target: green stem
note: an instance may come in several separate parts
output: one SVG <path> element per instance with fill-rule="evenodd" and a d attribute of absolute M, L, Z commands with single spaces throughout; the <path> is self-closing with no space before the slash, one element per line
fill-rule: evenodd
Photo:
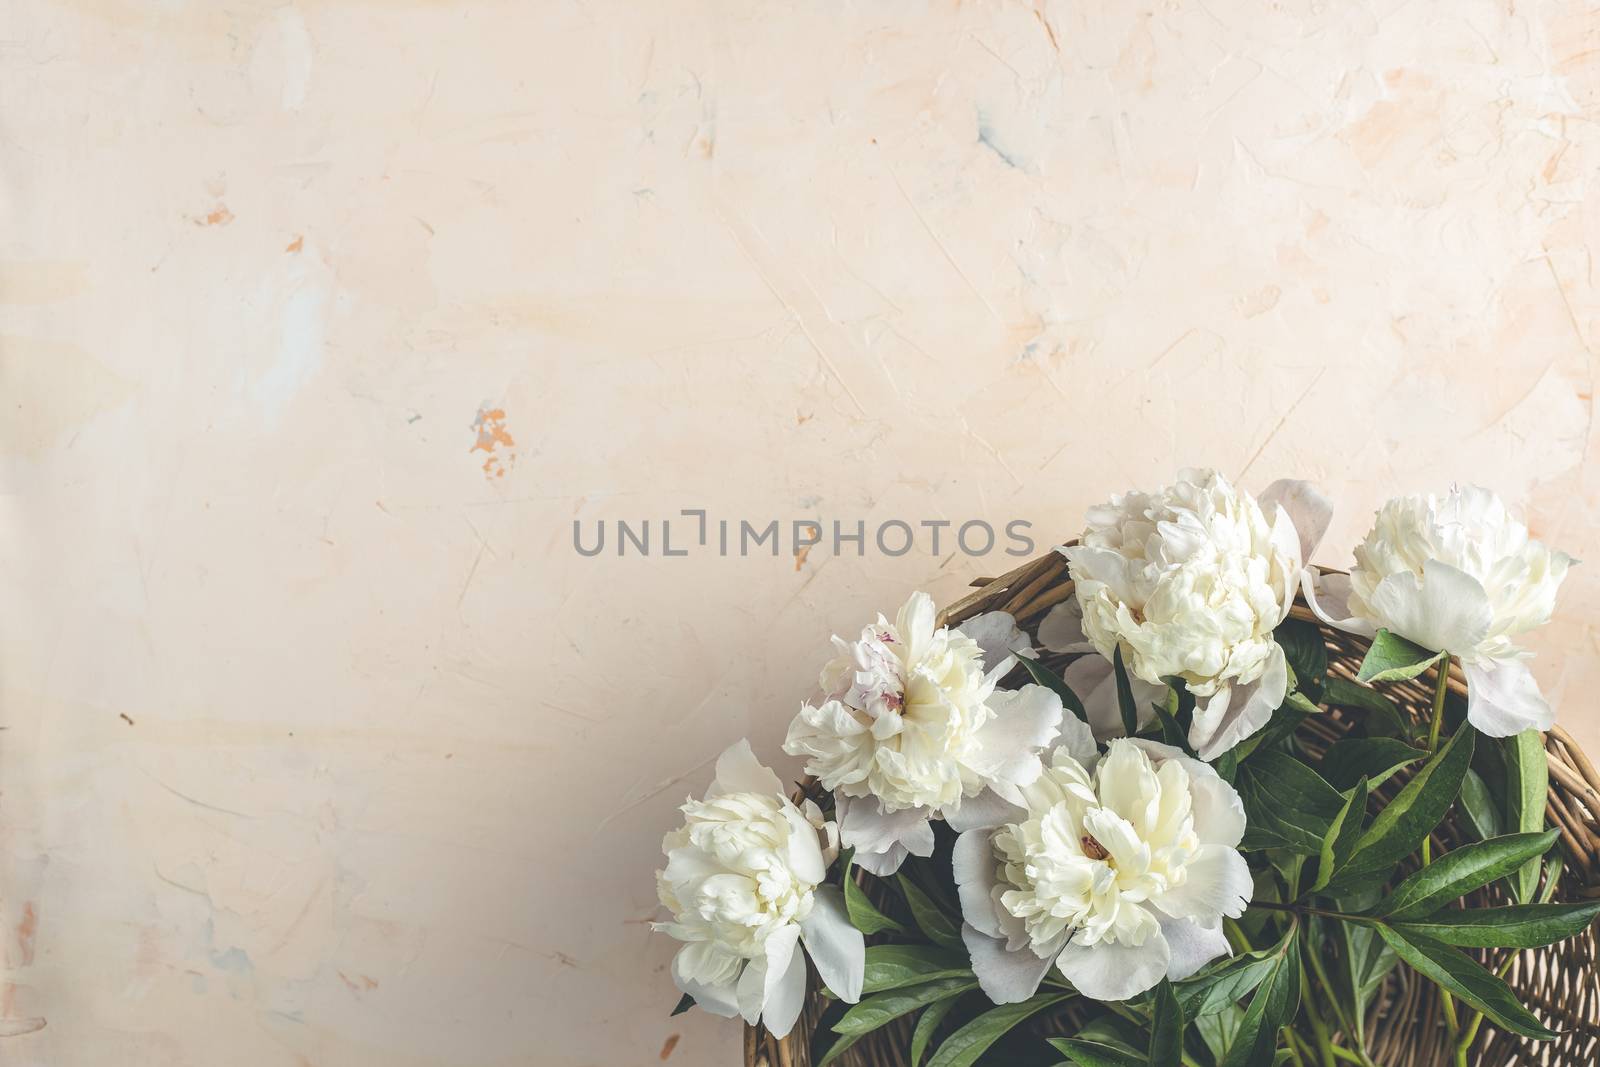
<path fill-rule="evenodd" d="M 1454 1060 L 1458 1067 L 1468 1067 L 1466 1056 L 1484 1019 L 1482 1012 L 1474 1011 L 1456 1046 Z M 1517 953 L 1512 950 L 1496 970 L 1496 977 L 1504 979 L 1516 957 Z"/>
<path fill-rule="evenodd" d="M 1313 915 L 1373 926 L 1380 925 L 1380 921 L 1371 917 L 1351 914 L 1300 904 L 1284 904 L 1257 900 L 1252 902 L 1250 906 L 1297 915 Z"/>
<path fill-rule="evenodd" d="M 1437 751 L 1443 720 L 1451 657 L 1446 653 L 1438 664 L 1428 739 L 1427 751 L 1431 754 Z M 1422 841 L 1421 854 L 1423 867 L 1431 863 L 1431 833 Z M 1449 1003 L 1448 994 L 1446 994 L 1447 1012 Z"/>

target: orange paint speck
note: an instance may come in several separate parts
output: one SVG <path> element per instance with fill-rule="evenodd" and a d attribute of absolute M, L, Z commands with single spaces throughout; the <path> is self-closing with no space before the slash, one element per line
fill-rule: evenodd
<path fill-rule="evenodd" d="M 663 1061 L 667 1060 L 672 1054 L 678 1044 L 681 1035 L 674 1033 L 667 1037 L 662 1047 L 658 1058 Z"/>
<path fill-rule="evenodd" d="M 303 235 L 297 235 L 285 248 L 285 253 L 297 253 L 303 249 Z"/>
<path fill-rule="evenodd" d="M 811 549 L 811 545 L 803 545 L 794 552 L 794 557 L 795 563 L 794 568 L 797 573 L 801 570 L 808 556 Z"/>
<path fill-rule="evenodd" d="M 469 451 L 481 451 L 487 454 L 481 468 L 487 478 L 503 478 L 510 466 L 514 466 L 516 459 L 514 448 L 516 442 L 506 427 L 506 412 L 500 408 L 480 409 L 472 427 L 477 435 L 475 442 Z"/>
<path fill-rule="evenodd" d="M 225 225 L 233 221 L 235 215 L 224 205 L 220 204 L 213 210 L 205 216 L 193 220 L 197 226 L 214 226 Z"/>
<path fill-rule="evenodd" d="M 22 917 L 16 928 L 16 937 L 20 952 L 21 965 L 26 966 L 32 963 L 34 958 L 34 942 L 37 925 L 37 916 L 34 904 L 28 901 L 24 906 Z"/>

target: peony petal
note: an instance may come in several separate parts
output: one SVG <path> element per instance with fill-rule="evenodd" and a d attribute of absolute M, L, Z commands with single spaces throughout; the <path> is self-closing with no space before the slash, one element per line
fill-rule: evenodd
<path fill-rule="evenodd" d="M 848 1003 L 856 1003 L 860 998 L 864 977 L 864 939 L 862 933 L 850 923 L 841 888 L 827 884 L 814 890 L 814 902 L 810 914 L 800 924 L 802 941 L 825 985 L 838 998 Z"/>
<path fill-rule="evenodd" d="M 1078 762 L 1086 766 L 1092 766 L 1098 756 L 1098 749 L 1093 731 L 1089 725 L 1075 715 L 1064 711 L 1061 722 L 1061 734 L 1056 746 L 1057 750 L 1063 749 Z"/>
<path fill-rule="evenodd" d="M 1526 663 L 1516 658 L 1465 663 L 1464 668 L 1468 684 L 1468 721 L 1477 729 L 1490 737 L 1506 737 L 1531 729 L 1547 731 L 1555 724 L 1555 711 L 1542 695 L 1536 681 Z"/>
<path fill-rule="evenodd" d="M 920 843 L 925 833 L 929 841 L 930 851 L 913 853 L 920 855 L 931 854 L 931 828 L 927 826 L 931 812 L 926 808 L 907 808 L 886 814 L 877 798 L 849 798 L 840 816 L 840 836 L 842 845 L 856 849 L 858 853 L 879 853 L 887 851 L 894 844 L 904 842 L 909 849 L 913 840 Z"/>
<path fill-rule="evenodd" d="M 853 861 L 855 865 L 878 877 L 887 877 L 896 873 L 910 852 L 903 844 L 895 843 L 883 852 L 877 853 L 856 852 Z"/>
<path fill-rule="evenodd" d="M 748 1024 L 757 1022 L 772 995 L 792 964 L 800 931 L 797 925 L 789 924 L 773 931 L 766 939 L 764 955 L 756 957 L 746 967 L 738 982 L 737 991 L 739 1012 Z"/>
<path fill-rule="evenodd" d="M 1004 611 L 990 611 L 972 617 L 954 629 L 978 643 L 983 653 L 983 661 L 987 664 L 999 664 L 1012 653 L 1028 658 L 1038 658 L 1025 632 L 1018 628 L 1014 616 Z"/>
<path fill-rule="evenodd" d="M 896 627 L 905 646 L 906 652 L 904 661 L 913 663 L 922 658 L 932 640 L 935 630 L 937 612 L 933 599 L 926 592 L 918 591 L 913 593 L 898 613 Z"/>
<path fill-rule="evenodd" d="M 1004 938 L 1005 934 L 997 920 L 992 895 L 996 882 L 998 863 L 993 850 L 990 830 L 970 830 L 960 834 L 952 850 L 952 867 L 964 921 L 980 933 L 989 937 Z"/>
<path fill-rule="evenodd" d="M 825 881 L 827 864 L 824 858 L 818 830 L 793 803 L 785 805 L 784 816 L 790 831 L 784 852 L 789 868 L 802 880 L 815 884 Z"/>
<path fill-rule="evenodd" d="M 1174 920 L 1161 923 L 1162 934 L 1169 946 L 1170 956 L 1166 976 L 1174 982 L 1190 977 L 1211 961 L 1232 953 L 1220 924 L 1209 927 L 1187 920 Z"/>
<path fill-rule="evenodd" d="M 981 829 L 992 829 L 1009 822 L 1021 822 L 1026 816 L 1025 809 L 1005 799 L 991 789 L 985 789 L 976 796 L 962 799 L 959 807 L 942 812 L 948 826 L 958 834 Z"/>
<path fill-rule="evenodd" d="M 1175 919 L 1189 919 L 1212 925 L 1223 915 L 1235 918 L 1242 916 L 1253 893 L 1253 879 L 1247 863 L 1234 848 L 1217 844 L 1207 844 L 1201 846 L 1187 866 L 1185 881 L 1156 898 L 1154 902 L 1163 912 Z"/>
<path fill-rule="evenodd" d="M 1281 646 L 1274 643 L 1264 673 L 1254 682 L 1245 685 L 1221 686 L 1214 695 L 1196 706 L 1189 734 L 1190 745 L 1201 759 L 1210 762 L 1265 726 L 1287 695 L 1288 672 L 1286 658 Z"/>
<path fill-rule="evenodd" d="M 1171 948 L 1162 932 L 1151 932 L 1142 945 L 1101 942 L 1089 947 L 1072 941 L 1063 948 L 1056 962 L 1063 975 L 1087 998 L 1104 1001 L 1123 1001 L 1154 987 L 1167 975 L 1171 958 Z"/>
<path fill-rule="evenodd" d="M 806 969 L 803 953 L 791 950 L 787 965 L 776 980 L 769 983 L 765 1003 L 761 1015 L 762 1022 L 775 1038 L 782 1039 L 790 1032 L 798 1018 L 804 1004 L 806 992 Z"/>
<path fill-rule="evenodd" d="M 1063 674 L 1063 679 L 1082 702 L 1094 737 L 1103 740 L 1124 735 L 1113 665 L 1111 661 L 1097 654 L 1083 656 L 1069 664 Z M 1166 700 L 1166 686 L 1152 684 L 1129 674 L 1130 687 L 1138 714 L 1138 724 L 1142 727 L 1155 720 L 1152 704 Z"/>
<path fill-rule="evenodd" d="M 1017 690 L 996 690 L 988 699 L 988 706 L 995 714 L 972 737 L 974 751 L 966 758 L 966 763 L 988 781 L 993 789 L 1012 803 L 1022 802 L 1016 787 L 1031 784 L 1042 771 L 1038 751 L 1059 735 L 1063 709 L 1060 697 L 1045 686 L 1028 684 Z"/>
<path fill-rule="evenodd" d="M 1232 848 L 1238 845 L 1246 829 L 1247 821 L 1242 799 L 1232 785 L 1222 779 L 1211 765 L 1189 756 L 1178 748 L 1148 739 L 1135 738 L 1131 741 L 1155 758 L 1179 761 L 1189 774 L 1195 831 L 1202 845 L 1217 844 Z"/>
<path fill-rule="evenodd" d="M 1424 563 L 1424 573 L 1421 580 L 1411 571 L 1391 573 L 1378 584 L 1370 599 L 1370 608 L 1387 629 L 1425 648 L 1460 655 L 1471 653 L 1484 638 L 1493 622 L 1493 610 L 1483 586 L 1477 579 L 1450 565 L 1431 559 Z"/>
<path fill-rule="evenodd" d="M 1349 601 L 1352 589 L 1349 575 L 1335 572 L 1319 572 L 1316 568 L 1306 567 L 1301 574 L 1301 589 L 1309 607 L 1322 622 L 1337 629 L 1369 638 L 1375 634 L 1376 627 L 1368 620 L 1352 616 Z"/>
<path fill-rule="evenodd" d="M 1331 521 L 1333 510 L 1332 501 L 1320 492 L 1313 482 L 1281 478 L 1270 485 L 1256 498 L 1265 515 L 1270 516 L 1274 507 L 1282 507 L 1292 524 L 1298 537 L 1301 561 L 1309 562 L 1312 554 L 1321 541 Z"/>
<path fill-rule="evenodd" d="M 1095 646 L 1087 639 L 1082 626 L 1082 610 L 1075 598 L 1054 606 L 1040 623 L 1037 632 L 1038 644 L 1049 650 L 1060 653 L 1082 653 L 1095 651 Z"/>
<path fill-rule="evenodd" d="M 1029 947 L 1008 952 L 1004 941 L 984 934 L 964 923 L 961 936 L 969 954 L 972 969 L 984 994 L 996 1005 L 1023 1002 L 1034 995 L 1053 961 L 1049 958 L 1040 958 Z"/>
<path fill-rule="evenodd" d="M 688 954 L 696 949 L 699 943 L 683 945 L 673 959 L 671 969 L 674 982 L 678 989 L 694 998 L 696 1004 L 710 1013 L 727 1018 L 737 1017 L 739 1013 L 737 993 L 737 976 L 723 985 L 713 985 L 693 978 L 686 974 L 684 962 Z"/>
<path fill-rule="evenodd" d="M 742 738 L 724 752 L 717 760 L 715 780 L 705 796 L 709 798 L 731 793 L 745 792 L 769 795 L 775 793 L 784 796 L 784 789 L 776 774 L 761 764 L 756 758 L 747 739 Z"/>

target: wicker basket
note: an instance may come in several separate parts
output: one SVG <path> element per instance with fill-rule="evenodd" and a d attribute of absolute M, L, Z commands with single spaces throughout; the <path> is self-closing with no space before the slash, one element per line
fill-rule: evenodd
<path fill-rule="evenodd" d="M 1478 1067 L 1546 1064 L 1550 1067 L 1593 1067 L 1600 1064 L 1600 943 L 1593 925 L 1578 938 L 1537 950 L 1477 950 L 1477 956 L 1493 969 L 1502 965 L 1507 951 L 1516 955 L 1504 977 L 1526 1005 L 1562 1037 L 1552 1042 L 1535 1042 L 1482 1025 L 1468 1057 Z M 1566 901 L 1600 897 L 1600 774 L 1567 733 L 1557 726 L 1545 737 L 1549 763 L 1548 822 L 1559 830 L 1566 864 L 1554 899 Z M 1366 1049 L 1374 1062 L 1389 1067 L 1447 1067 L 1452 1051 L 1435 988 L 1402 965 L 1389 974 L 1370 1007 Z M 1007 610 L 1031 633 L 1048 609 L 1070 597 L 1073 588 L 1063 557 L 1053 551 L 999 577 L 974 581 L 976 590 L 945 609 L 940 621 L 954 625 L 984 611 Z M 829 1002 L 819 995 L 814 971 L 802 1019 L 781 1042 L 758 1026 L 745 1028 L 745 1067 L 812 1067 L 813 1035 Z M 867 1035 L 834 1061 L 839 1067 L 907 1067 L 912 1016 Z M 1353 680 L 1365 651 L 1365 640 L 1322 626 L 1331 673 Z M 1386 691 L 1403 710 L 1424 722 L 1429 717 L 1436 676 L 1430 673 Z M 1352 723 L 1336 708 L 1308 719 L 1299 729 L 1302 742 L 1319 749 L 1342 736 Z M 1077 1025 L 1070 1002 L 1060 1013 L 1037 1024 L 1042 1033 L 1072 1033 Z M 1470 897 L 1473 907 L 1510 903 L 1498 883 Z M 1436 844 L 1448 850 L 1459 842 L 1455 828 L 1448 822 L 1435 833 Z M 1450 690 L 1464 695 L 1465 683 L 1456 666 L 1451 669 Z M 1295 604 L 1291 617 L 1318 622 L 1303 603 Z M 1391 797 L 1406 776 L 1400 773 L 1379 793 Z M 1045 664 L 1059 668 L 1059 657 L 1046 657 Z M 1019 672 L 1007 684 L 1027 681 Z M 865 887 L 873 893 L 878 883 L 867 880 Z"/>

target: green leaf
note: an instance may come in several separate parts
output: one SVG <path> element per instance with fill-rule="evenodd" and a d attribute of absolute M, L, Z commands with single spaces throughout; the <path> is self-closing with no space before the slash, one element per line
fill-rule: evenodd
<path fill-rule="evenodd" d="M 1220 963 L 1176 984 L 1174 989 L 1179 1005 L 1188 1019 L 1196 1019 L 1215 1014 L 1229 1008 L 1255 989 L 1272 969 L 1278 957 L 1274 951 L 1243 954 L 1226 959 Z"/>
<path fill-rule="evenodd" d="M 905 927 L 879 910 L 867 897 L 852 875 L 851 864 L 848 860 L 843 865 L 842 879 L 847 913 L 852 924 L 864 934 L 873 934 L 885 931 L 905 933 Z"/>
<path fill-rule="evenodd" d="M 1362 682 L 1379 681 L 1398 681 L 1414 678 L 1445 658 L 1445 653 L 1425 649 L 1385 629 L 1379 629 L 1357 673 L 1357 680 Z"/>
<path fill-rule="evenodd" d="M 1367 777 L 1370 788 L 1380 785 L 1402 767 L 1425 758 L 1427 753 L 1394 738 L 1348 738 L 1336 742 L 1328 748 L 1320 766 L 1322 775 L 1338 789 L 1345 790 L 1362 777 Z"/>
<path fill-rule="evenodd" d="M 892 990 L 865 997 L 858 1003 L 850 1007 L 833 1026 L 834 1032 L 842 1034 L 861 1034 L 877 1029 L 893 1020 L 918 1009 L 946 998 L 958 996 L 977 987 L 976 979 L 961 977 L 950 977 L 903 989 Z"/>
<path fill-rule="evenodd" d="M 1038 996 L 1020 1003 L 1004 1005 L 987 1011 L 968 1022 L 944 1040 L 930 1061 L 928 1067 L 969 1067 L 996 1041 L 1007 1032 L 1030 1016 L 1067 998 L 1072 994 L 1062 993 Z"/>
<path fill-rule="evenodd" d="M 1310 889 L 1313 893 L 1321 891 L 1331 880 L 1334 875 L 1350 858 L 1363 827 L 1369 790 L 1368 780 L 1363 776 L 1346 792 L 1344 806 L 1331 823 L 1320 852 L 1318 874 Z"/>
<path fill-rule="evenodd" d="M 1133 737 L 1137 733 L 1138 719 L 1136 703 L 1131 690 L 1131 684 L 1127 674 L 1119 644 L 1114 651 L 1113 665 L 1119 709 L 1126 736 Z"/>
<path fill-rule="evenodd" d="M 1383 808 L 1358 840 L 1352 858 L 1329 886 L 1331 893 L 1377 874 L 1386 876 L 1399 861 L 1412 854 L 1439 823 L 1454 802 L 1471 759 L 1475 733 L 1471 725 L 1463 724 L 1450 741 L 1427 762 L 1387 806 Z"/>
<path fill-rule="evenodd" d="M 1297 1012 L 1301 993 L 1301 966 L 1298 930 L 1291 925 L 1271 971 L 1254 993 L 1242 1019 L 1238 1031 L 1219 1067 L 1265 1067 L 1273 1062 L 1279 1029 L 1291 1020 Z"/>
<path fill-rule="evenodd" d="M 1097 1042 L 1072 1038 L 1051 1038 L 1048 1043 L 1068 1057 L 1071 1062 L 1081 1067 L 1146 1067 L 1147 1059 L 1122 1050 L 1114 1046 Z"/>
<path fill-rule="evenodd" d="M 960 932 L 959 923 L 955 922 L 914 882 L 902 872 L 897 874 L 897 881 L 909 906 L 916 924 L 927 937 L 936 944 L 949 949 L 966 951 Z"/>
<path fill-rule="evenodd" d="M 691 995 L 686 993 L 680 999 L 672 1011 L 670 1012 L 669 1017 L 673 1017 L 684 1013 L 694 1007 L 696 1003 Z"/>
<path fill-rule="evenodd" d="M 1406 937 L 1425 937 L 1444 944 L 1475 948 L 1530 948 L 1544 946 L 1576 936 L 1589 926 L 1600 913 L 1600 901 L 1564 904 L 1531 904 L 1473 909 L 1445 910 L 1427 919 L 1393 924 Z"/>
<path fill-rule="evenodd" d="M 1507 828 L 1524 832 L 1536 832 L 1544 830 L 1548 787 L 1548 764 L 1542 736 L 1535 730 L 1529 730 L 1506 739 L 1502 744 L 1507 774 Z M 1537 891 L 1539 880 L 1539 863 L 1531 859 L 1517 874 L 1513 880 L 1516 898 L 1520 903 L 1532 902 Z"/>
<path fill-rule="evenodd" d="M 1160 704 L 1152 704 L 1153 708 L 1161 726 L 1162 732 L 1162 739 L 1164 743 L 1180 749 L 1188 755 L 1193 756 L 1194 752 L 1189 746 L 1186 734 L 1171 710 Z"/>
<path fill-rule="evenodd" d="M 1469 768 L 1464 777 L 1458 804 L 1465 817 L 1465 825 L 1478 840 L 1485 840 L 1502 834 L 1500 812 L 1491 795 L 1487 783 L 1477 771 Z"/>
<path fill-rule="evenodd" d="M 1325 687 L 1324 700 L 1328 704 L 1351 708 L 1360 708 L 1371 713 L 1366 721 L 1367 732 L 1372 735 L 1383 735 L 1395 737 L 1407 737 L 1409 730 L 1406 722 L 1390 699 L 1371 687 L 1333 675 L 1329 678 Z"/>
<path fill-rule="evenodd" d="M 827 1067 L 865 1035 L 863 1032 L 839 1037 L 817 1063 L 815 1067 Z"/>
<path fill-rule="evenodd" d="M 1475 890 L 1517 869 L 1527 861 L 1547 852 L 1559 834 L 1555 829 L 1544 833 L 1507 835 L 1461 847 L 1436 859 L 1408 877 L 1369 914 L 1398 922 L 1423 918 Z"/>
<path fill-rule="evenodd" d="M 918 1067 L 927 1048 L 938 1028 L 948 1014 L 959 1003 L 960 997 L 950 997 L 929 1005 L 920 1015 L 913 1032 L 910 1047 L 911 1067 Z"/>
<path fill-rule="evenodd" d="M 1297 619 L 1287 619 L 1274 632 L 1274 638 L 1283 649 L 1288 663 L 1294 673 L 1298 688 L 1307 695 L 1313 705 L 1322 697 L 1327 673 L 1327 649 L 1321 630 L 1317 625 Z"/>
<path fill-rule="evenodd" d="M 1379 925 L 1378 933 L 1402 959 L 1421 975 L 1483 1014 L 1502 1028 L 1525 1036 L 1543 1040 L 1553 1039 L 1557 1034 L 1546 1028 L 1519 1001 L 1507 985 L 1458 949 L 1422 936 L 1406 934 L 1392 927 Z"/>
<path fill-rule="evenodd" d="M 1236 784 L 1246 810 L 1248 827 L 1242 847 L 1249 849 L 1281 847 L 1309 856 L 1319 855 L 1333 820 L 1344 807 L 1347 799 L 1310 768 L 1281 751 L 1262 751 L 1238 769 Z"/>
<path fill-rule="evenodd" d="M 1169 980 L 1163 979 L 1156 989 L 1152 1006 L 1151 1035 L 1148 1063 L 1149 1067 L 1182 1067 L 1182 1036 L 1185 1025 L 1184 1014 L 1176 998 L 1172 984 Z"/>
<path fill-rule="evenodd" d="M 866 947 L 863 988 L 864 993 L 873 993 L 925 983 L 936 979 L 952 977 L 971 977 L 967 955 L 931 945 L 875 945 Z"/>
<path fill-rule="evenodd" d="M 1064 706 L 1086 724 L 1088 720 L 1084 706 L 1079 698 L 1060 676 L 1036 660 L 1024 657 L 1017 657 L 1020 663 L 1035 682 L 1050 689 L 1060 697 Z"/>

